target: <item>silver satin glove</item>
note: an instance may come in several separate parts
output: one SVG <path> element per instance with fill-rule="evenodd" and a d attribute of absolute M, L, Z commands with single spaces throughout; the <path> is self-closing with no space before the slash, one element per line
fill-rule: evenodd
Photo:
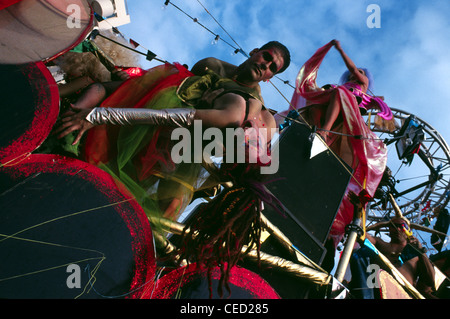
<path fill-rule="evenodd" d="M 144 124 L 168 126 L 183 127 L 189 127 L 193 122 L 195 113 L 195 109 L 180 108 L 159 110 L 147 109 L 112 108 L 106 107 L 95 107 L 86 117 L 87 121 L 95 125 L 107 124 L 118 125 L 129 125 Z"/>

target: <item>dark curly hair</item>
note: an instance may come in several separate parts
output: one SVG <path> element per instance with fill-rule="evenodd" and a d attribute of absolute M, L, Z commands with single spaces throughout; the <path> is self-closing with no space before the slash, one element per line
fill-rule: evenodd
<path fill-rule="evenodd" d="M 218 180 L 231 181 L 232 186 L 226 188 L 210 201 L 198 207 L 194 213 L 195 218 L 189 219 L 186 223 L 181 240 L 181 244 L 176 253 L 180 262 L 185 260 L 189 263 L 197 263 L 198 269 L 201 270 L 206 268 L 209 282 L 210 296 L 212 296 L 211 272 L 218 266 L 221 273 L 218 290 L 219 296 L 222 297 L 224 286 L 230 294 L 228 283 L 230 271 L 250 249 L 256 249 L 259 258 L 261 223 L 260 219 L 263 202 L 281 212 L 281 204 L 265 187 L 265 175 L 261 174 L 261 163 L 229 163 L 223 162 L 215 173 Z M 244 247 L 248 247 L 247 251 L 243 251 Z"/>
<path fill-rule="evenodd" d="M 260 47 L 260 51 L 261 50 L 272 48 L 276 48 L 279 49 L 282 53 L 284 61 L 284 65 L 283 66 L 276 74 L 281 73 L 285 71 L 289 66 L 291 61 L 291 57 L 290 52 L 286 46 L 281 43 L 277 41 L 270 41 Z"/>

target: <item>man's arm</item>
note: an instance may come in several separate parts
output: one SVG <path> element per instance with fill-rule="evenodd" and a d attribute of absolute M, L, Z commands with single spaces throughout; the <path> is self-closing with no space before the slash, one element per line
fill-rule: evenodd
<path fill-rule="evenodd" d="M 62 124 L 56 131 L 60 139 L 75 130 L 79 131 L 74 143 L 78 143 L 84 133 L 96 125 L 106 124 L 119 125 L 165 125 L 181 127 L 186 127 L 191 125 L 194 120 L 202 120 L 202 124 L 207 127 L 216 127 L 220 128 L 233 127 L 238 127 L 243 123 L 245 116 L 246 103 L 242 97 L 236 94 L 229 93 L 215 100 L 213 109 L 173 109 L 173 108 L 158 110 L 148 109 L 104 108 L 84 109 L 79 107 L 73 106 L 71 111 L 64 113 L 62 120 Z"/>

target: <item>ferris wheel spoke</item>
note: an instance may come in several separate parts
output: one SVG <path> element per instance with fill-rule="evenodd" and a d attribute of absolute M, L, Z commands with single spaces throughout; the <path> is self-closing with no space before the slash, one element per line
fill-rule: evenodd
<path fill-rule="evenodd" d="M 397 130 L 393 132 L 384 131 L 375 125 L 374 121 L 367 122 L 374 133 L 386 142 L 388 153 L 387 166 L 391 174 L 391 178 L 386 186 L 380 184 L 381 194 L 392 194 L 403 213 L 415 218 L 429 214 L 435 207 L 447 204 L 449 200 L 450 188 L 449 176 L 450 162 L 450 152 L 447 144 L 437 131 L 426 122 L 416 116 L 397 109 L 392 109 Z M 378 198 L 368 208 L 368 220 L 373 221 L 394 214 L 393 208 L 385 198 Z M 403 127 L 412 122 L 422 130 L 423 138 L 418 146 L 405 138 L 407 132 Z M 403 154 L 401 147 L 406 145 L 415 148 L 407 150 L 411 153 Z M 402 135 L 398 134 L 402 130 Z"/>

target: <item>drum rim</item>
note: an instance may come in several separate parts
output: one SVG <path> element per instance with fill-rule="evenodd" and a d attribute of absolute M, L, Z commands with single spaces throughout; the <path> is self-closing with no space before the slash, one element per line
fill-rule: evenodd
<path fill-rule="evenodd" d="M 156 299 L 169 299 L 176 294 L 178 288 L 184 284 L 188 284 L 198 277 L 199 271 L 196 262 L 188 265 L 181 267 L 175 269 L 166 274 L 155 282 L 155 286 L 153 291 L 148 293 L 143 298 Z M 246 289 L 257 299 L 280 299 L 280 297 L 273 287 L 258 274 L 243 267 L 239 266 L 234 266 L 230 271 L 230 276 L 229 283 L 237 286 L 241 288 L 263 288 L 258 291 L 258 289 Z M 220 276 L 220 271 L 218 267 L 212 271 L 212 279 L 218 280 Z M 201 276 L 206 276 L 206 269 L 203 269 L 200 273 Z M 180 276 L 184 280 L 180 282 Z M 248 276 L 253 276 L 253 278 L 249 278 Z M 256 281 L 254 276 L 257 276 Z"/>
<path fill-rule="evenodd" d="M 14 178 L 26 178 L 37 172 L 42 173 L 48 173 L 63 172 L 69 176 L 76 176 L 81 179 L 88 180 L 96 185 L 98 190 L 108 197 L 115 195 L 119 195 L 124 197 L 125 204 L 130 205 L 132 210 L 137 213 L 135 220 L 131 220 L 127 220 L 120 208 L 123 204 L 119 204 L 114 206 L 117 213 L 121 216 L 130 232 L 130 235 L 133 239 L 133 233 L 140 231 L 141 241 L 132 240 L 132 247 L 135 266 L 135 271 L 130 281 L 130 290 L 125 298 L 140 298 L 148 282 L 152 282 L 155 276 L 156 268 L 156 254 L 153 242 L 153 236 L 151 227 L 143 209 L 125 187 L 108 173 L 93 165 L 74 158 L 65 157 L 60 155 L 50 154 L 32 154 L 24 160 L 16 165 L 2 168 L 2 171 Z M 145 254 L 141 243 L 143 242 L 147 248 L 147 253 Z M 135 221 L 139 223 L 141 227 L 138 229 Z M 115 191 L 113 195 L 110 191 Z M 91 177 L 95 176 L 95 180 Z"/>

